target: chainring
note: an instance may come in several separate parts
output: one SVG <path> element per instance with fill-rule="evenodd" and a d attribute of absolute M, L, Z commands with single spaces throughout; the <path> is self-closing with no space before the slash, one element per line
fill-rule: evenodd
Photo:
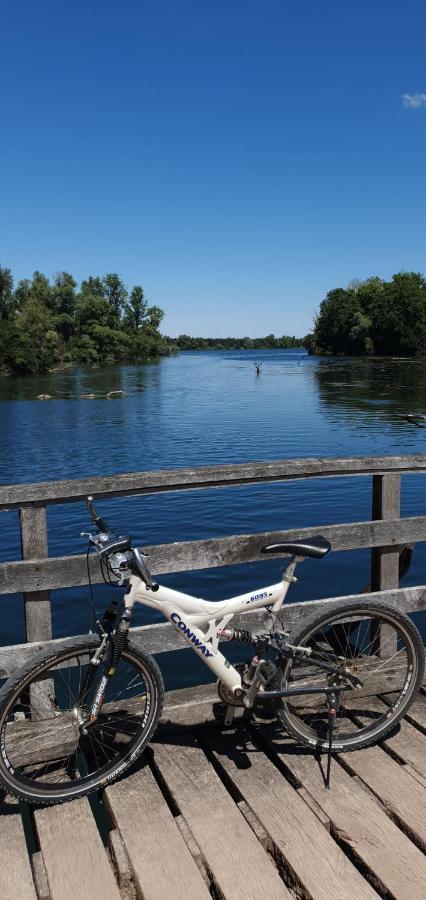
<path fill-rule="evenodd" d="M 236 697 L 228 687 L 220 680 L 217 681 L 217 688 L 218 694 L 223 703 L 224 703 L 228 706 L 241 707 L 243 706 L 243 697 L 248 688 L 242 684 L 243 692 L 242 697 Z M 239 673 L 241 677 L 248 667 L 247 663 L 235 665 L 234 667 Z"/>

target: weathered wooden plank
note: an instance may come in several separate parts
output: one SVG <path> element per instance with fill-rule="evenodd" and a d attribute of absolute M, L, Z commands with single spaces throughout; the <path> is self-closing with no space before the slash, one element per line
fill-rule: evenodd
<path fill-rule="evenodd" d="M 355 600 L 362 601 L 380 600 L 402 611 L 417 611 L 426 609 L 426 586 L 420 586 L 383 592 L 353 595 L 285 605 L 283 611 L 280 615 L 283 626 L 286 630 L 291 630 L 309 615 L 323 610 L 327 604 L 348 603 Z M 187 644 L 170 622 L 150 625 L 132 628 L 130 633 L 131 639 L 136 645 L 148 650 L 153 654 L 187 648 Z M 9 675 L 36 655 L 40 650 L 56 648 L 60 649 L 70 647 L 79 638 L 74 637 L 44 642 L 0 647 L 0 678 Z M 248 611 L 245 614 L 233 616 L 232 624 L 238 627 L 249 628 L 255 630 L 264 627 L 265 619 L 265 611 Z"/>
<path fill-rule="evenodd" d="M 36 484 L 17 484 L 3 485 L 0 490 L 0 509 L 40 502 L 59 503 L 85 499 L 89 494 L 99 497 L 154 493 L 165 491 L 188 490 L 192 488 L 217 487 L 233 484 L 254 484 L 298 478 L 306 478 L 355 475 L 368 475 L 377 472 L 421 472 L 426 470 L 426 458 L 424 454 L 408 456 L 366 456 L 305 458 L 231 464 L 216 466 L 201 466 L 177 469 L 167 469 L 154 472 L 134 472 L 60 481 L 47 481 Z"/>
<path fill-rule="evenodd" d="M 34 883 L 36 888 L 38 900 L 51 900 L 49 883 L 47 879 L 47 874 L 42 852 L 38 850 L 33 854 L 32 859 L 34 878 Z"/>
<path fill-rule="evenodd" d="M 46 508 L 42 507 L 28 507 L 19 511 L 21 544 L 21 552 L 23 560 L 48 556 Z M 46 590 L 37 590 L 29 592 L 27 587 L 24 593 L 25 628 L 27 641 L 47 640 L 52 638 L 52 623 L 50 593 Z M 31 704 L 33 711 L 38 713 L 52 708 L 51 700 L 53 687 L 52 683 L 45 683 L 44 687 L 38 686 L 30 687 Z"/>
<path fill-rule="evenodd" d="M 28 765 L 45 761 L 59 759 L 75 751 L 78 738 L 75 719 L 71 714 L 63 713 L 62 717 L 41 721 L 20 720 L 7 726 L 6 745 L 15 765 Z M 168 729 L 177 725 L 201 726 L 214 721 L 213 704 L 219 701 L 216 682 L 168 692 L 166 692 L 161 721 L 161 726 Z M 386 745 L 408 763 L 422 771 L 426 768 L 425 755 L 426 745 L 422 734 L 403 720 L 396 733 L 386 740 Z M 365 718 L 367 707 L 370 714 L 386 710 L 386 704 L 369 694 L 367 702 L 357 690 L 356 696 L 346 695 L 345 704 L 352 712 L 357 721 Z M 103 708 L 105 712 L 120 708 L 133 709 L 135 704 L 140 708 L 142 702 L 136 698 L 118 703 L 106 703 Z M 235 707 L 235 718 L 239 720 L 244 714 L 244 707 Z M 261 709 L 256 716 L 262 719 Z M 414 707 L 410 708 L 409 712 L 419 704 L 415 701 Z M 426 712 L 426 701 L 423 706 Z"/>
<path fill-rule="evenodd" d="M 377 897 L 376 893 L 354 867 L 298 793 L 264 754 L 256 749 L 244 729 L 225 733 L 206 728 L 202 732 L 202 736 L 220 766 L 241 794 L 265 830 L 299 883 L 313 900 L 339 900 L 343 897 L 348 896 L 362 900 Z"/>
<path fill-rule="evenodd" d="M 144 900 L 161 900 L 172 895 L 177 900 L 208 900 L 210 893 L 161 793 L 149 768 L 145 768 L 137 773 L 109 787 L 105 792 L 105 802 L 122 837 L 131 863 L 135 882 Z"/>
<path fill-rule="evenodd" d="M 411 776 L 416 781 L 426 790 L 426 780 L 417 770 L 413 768 L 408 763 L 404 767 L 405 772 Z"/>
<path fill-rule="evenodd" d="M 36 851 L 32 856 L 32 864 L 34 879 L 38 900 L 51 900 L 50 888 L 48 882 L 47 875 L 42 854 L 41 851 Z"/>
<path fill-rule="evenodd" d="M 302 798 L 327 831 L 330 832 L 330 819 L 316 802 L 309 792 L 302 786 L 298 788 L 298 793 Z"/>
<path fill-rule="evenodd" d="M 372 746 L 359 751 L 354 751 L 344 757 L 345 765 L 364 782 L 383 803 L 414 836 L 415 841 L 426 850 L 426 792 L 404 771 L 404 767 L 400 765 L 378 746 Z"/>
<path fill-rule="evenodd" d="M 149 557 L 149 566 L 154 575 L 254 562 L 265 559 L 261 548 L 266 544 L 306 538 L 316 533 L 320 533 L 331 542 L 334 551 L 341 551 L 379 546 L 396 547 L 395 554 L 401 545 L 426 539 L 426 516 L 406 518 L 394 521 L 362 522 L 283 531 L 265 532 L 249 535 L 234 535 L 223 538 L 178 542 L 141 548 Z M 88 584 L 86 554 L 70 556 L 45 558 L 0 563 L 0 594 L 27 591 L 37 591 Z M 102 576 L 97 555 L 93 555 L 89 561 L 92 583 L 102 583 Z"/>
<path fill-rule="evenodd" d="M 265 850 L 271 852 L 272 847 L 270 838 L 268 834 L 261 824 L 259 820 L 244 799 L 237 801 L 237 806 L 250 826 L 256 837 Z"/>
<path fill-rule="evenodd" d="M 140 472 L 39 483 L 4 485 L 0 488 L 0 508 L 9 508 L 31 504 L 35 502 L 58 503 L 84 499 L 90 494 L 97 497 L 120 496 L 232 485 L 268 482 L 299 478 L 341 476 L 394 472 L 421 472 L 426 470 L 426 455 L 406 455 L 402 456 L 331 458 L 310 458 L 198 467 L 179 468 L 167 470 Z"/>
<path fill-rule="evenodd" d="M 363 700 L 363 702 L 369 703 L 370 698 L 374 697 L 379 691 L 384 697 L 393 692 L 397 689 L 401 689 L 403 682 L 397 672 L 388 673 L 380 672 L 375 675 L 369 675 L 366 679 L 365 685 L 358 689 L 353 687 L 353 690 L 345 692 L 342 702 L 346 704 L 346 701 L 356 694 L 356 702 L 359 703 Z M 303 710 L 307 713 L 315 708 L 324 706 L 324 695 L 301 695 L 293 697 L 288 701 L 292 709 L 296 710 L 301 714 Z M 320 681 L 322 685 L 326 685 L 326 678 Z"/>
<path fill-rule="evenodd" d="M 399 474 L 373 475 L 372 506 L 372 520 L 399 520 L 400 510 L 401 478 Z M 375 591 L 399 588 L 399 551 L 385 547 L 374 547 L 371 554 L 371 590 Z M 397 642 L 397 637 L 391 626 L 381 625 L 371 637 L 376 640 L 378 653 L 383 657 L 392 656 L 396 650 Z"/>
<path fill-rule="evenodd" d="M 184 818 L 181 814 L 179 814 L 174 816 L 174 820 L 188 848 L 191 855 L 195 861 L 203 879 L 210 889 L 212 882 L 210 877 L 207 871 L 201 851 Z"/>
<path fill-rule="evenodd" d="M 391 520 L 398 521 L 400 517 L 400 493 L 401 479 L 399 474 L 373 475 L 372 507 L 372 520 Z M 372 552 L 371 573 L 371 587 L 372 591 L 392 589 L 399 587 L 399 555 L 398 550 L 389 551 L 389 547 L 383 548 L 373 548 Z"/>
<path fill-rule="evenodd" d="M 172 725 L 184 724 L 199 725 L 213 720 L 212 704 L 219 701 L 217 691 L 216 682 L 208 684 L 174 691 L 166 693 L 161 719 L 161 724 L 168 727 Z"/>
<path fill-rule="evenodd" d="M 114 828 L 110 831 L 108 840 L 109 850 L 121 893 L 127 900 L 135 896 L 135 890 L 133 880 L 133 874 L 131 864 L 123 841 L 118 829 Z"/>
<path fill-rule="evenodd" d="M 40 721 L 25 719 L 8 724 L 6 728 L 6 736 L 5 740 L 7 751 L 14 766 L 23 766 L 59 759 L 76 751 L 79 739 L 79 728 L 73 713 L 64 713 L 60 716 Z"/>
<path fill-rule="evenodd" d="M 8 797 L 6 803 L 0 802 L 0 894 L 1 900 L 38 900 L 34 884 L 18 802 Z"/>
<path fill-rule="evenodd" d="M 404 763 L 414 768 L 421 775 L 426 779 L 426 736 L 403 718 L 393 731 L 380 743 L 398 756 Z M 346 702 L 345 705 L 350 708 L 357 722 L 365 725 L 373 718 L 375 713 L 384 714 L 388 708 L 384 702 L 377 698 L 370 697 L 365 707 L 355 699 Z M 426 717 L 426 702 L 423 709 Z"/>
<path fill-rule="evenodd" d="M 39 721 L 27 719 L 20 719 L 7 725 L 5 742 L 8 754 L 14 765 L 29 766 L 49 761 L 59 760 L 75 752 L 79 739 L 79 731 L 75 716 L 71 713 L 63 712 L 62 714 L 48 719 Z M 212 705 L 218 698 L 216 683 L 213 683 L 180 690 L 166 692 L 161 721 L 162 726 L 167 727 L 178 724 L 200 725 L 213 720 Z M 106 713 L 119 709 L 133 710 L 136 706 L 141 712 L 142 704 L 140 698 L 122 700 L 118 703 L 105 703 L 102 710 Z"/>
<path fill-rule="evenodd" d="M 208 761 L 199 745 L 191 740 L 188 734 L 184 737 L 174 734 L 168 745 L 164 736 L 162 743 L 154 743 L 154 760 L 178 808 L 185 819 L 200 848 L 220 893 L 229 900 L 256 900 L 260 896 L 271 898 L 291 897 L 268 856 Z"/>
<path fill-rule="evenodd" d="M 46 507 L 30 507 L 20 510 L 21 555 L 23 560 L 35 559 L 47 557 L 48 551 L 46 511 Z M 50 595 L 47 590 L 39 589 L 29 592 L 28 585 L 24 594 L 26 636 L 28 641 L 35 641 L 41 639 L 50 639 L 52 635 L 52 628 Z"/>
<path fill-rule="evenodd" d="M 36 810 L 34 814 L 35 824 L 49 882 L 52 900 L 98 900 L 103 897 L 113 900 L 120 900 L 120 893 L 110 864 L 87 799 L 78 799 L 65 804 Z"/>
<path fill-rule="evenodd" d="M 407 720 L 426 734 L 426 699 L 424 694 L 420 693 L 416 699 L 411 705 L 406 715 Z M 426 686 L 426 678 L 424 682 Z"/>
<path fill-rule="evenodd" d="M 324 784 L 324 756 L 322 767 L 311 752 L 296 747 L 291 739 L 284 737 L 281 730 L 264 727 L 258 733 L 268 740 L 269 747 L 292 773 L 295 779 L 306 788 L 330 819 L 332 834 L 353 853 L 370 872 L 375 874 L 378 884 L 399 900 L 424 900 L 424 887 L 426 876 L 426 860 L 423 854 L 393 822 L 375 800 L 337 763 L 333 765 L 331 788 L 328 792 Z"/>

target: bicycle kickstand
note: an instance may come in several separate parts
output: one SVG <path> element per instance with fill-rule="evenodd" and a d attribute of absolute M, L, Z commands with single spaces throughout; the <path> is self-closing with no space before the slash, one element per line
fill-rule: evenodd
<path fill-rule="evenodd" d="M 328 714 L 328 739 L 327 762 L 327 768 L 325 782 L 326 791 L 330 789 L 330 776 L 331 770 L 332 750 L 333 736 L 335 728 L 337 712 L 339 707 L 340 699 L 340 695 L 338 691 L 328 693 L 327 697 L 329 705 Z"/>

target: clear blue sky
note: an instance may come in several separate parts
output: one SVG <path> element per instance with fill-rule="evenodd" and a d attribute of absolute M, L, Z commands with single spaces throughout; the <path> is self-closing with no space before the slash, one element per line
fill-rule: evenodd
<path fill-rule="evenodd" d="M 11 267 L 16 278 L 28 277 L 37 267 L 49 275 L 65 268 L 79 278 L 116 270 L 128 284 L 142 283 L 150 301 L 165 309 L 164 331 L 169 334 L 222 335 L 303 334 L 310 328 L 313 313 L 328 289 L 374 274 L 385 277 L 401 269 L 426 272 L 425 186 L 426 134 L 426 7 L 422 0 L 343 0 L 192 0 L 32 2 L 3 4 L 1 49 L 0 262 Z"/>

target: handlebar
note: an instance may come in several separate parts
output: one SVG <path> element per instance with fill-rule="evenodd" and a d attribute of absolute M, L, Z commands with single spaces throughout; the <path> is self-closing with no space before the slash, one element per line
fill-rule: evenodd
<path fill-rule="evenodd" d="M 132 550 L 135 567 L 137 573 L 142 579 L 145 583 L 147 588 L 148 588 L 155 592 L 159 590 L 159 584 L 153 580 L 151 575 L 144 561 L 141 553 L 137 548 L 133 548 Z"/>
<path fill-rule="evenodd" d="M 94 506 L 93 497 L 89 495 L 86 500 L 92 523 L 97 527 L 100 532 L 109 533 L 111 530 L 107 522 L 97 514 Z"/>
<path fill-rule="evenodd" d="M 131 558 L 130 568 L 143 580 L 147 588 L 155 592 L 159 589 L 158 583 L 154 581 L 144 561 L 143 556 L 137 548 L 132 548 L 131 543 L 131 538 L 128 536 L 118 535 L 114 534 L 105 519 L 97 515 L 92 496 L 88 496 L 86 501 L 92 522 L 102 535 L 99 539 L 95 539 L 89 535 L 93 544 L 101 556 L 106 556 L 116 553 L 128 553 Z"/>

